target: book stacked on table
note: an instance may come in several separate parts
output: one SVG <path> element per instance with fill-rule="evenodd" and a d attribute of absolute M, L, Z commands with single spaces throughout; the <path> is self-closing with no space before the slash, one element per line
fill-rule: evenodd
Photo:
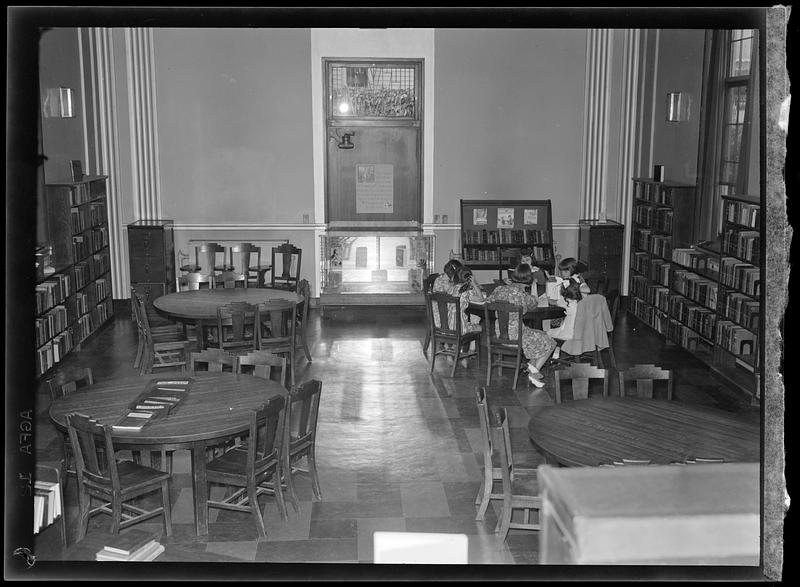
<path fill-rule="evenodd" d="M 151 561 L 158 557 L 166 548 L 158 541 L 160 534 L 138 529 L 132 529 L 116 536 L 100 550 L 96 554 L 96 561 L 130 562 L 135 561 Z"/>
<path fill-rule="evenodd" d="M 181 380 L 151 380 L 144 391 L 132 402 L 128 406 L 128 412 L 112 426 L 114 430 L 140 430 L 151 421 L 167 416 L 183 402 L 189 393 L 192 379 L 183 379 Z"/>

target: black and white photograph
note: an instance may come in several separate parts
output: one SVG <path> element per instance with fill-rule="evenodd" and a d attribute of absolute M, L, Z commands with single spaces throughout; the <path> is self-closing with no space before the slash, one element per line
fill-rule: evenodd
<path fill-rule="evenodd" d="M 8 6 L 7 12 L 5 581 L 143 580 L 164 581 L 782 581 L 792 568 L 791 387 L 791 300 L 792 198 L 798 179 L 790 138 L 790 84 L 798 27 L 790 6 L 767 7 L 371 8 Z"/>

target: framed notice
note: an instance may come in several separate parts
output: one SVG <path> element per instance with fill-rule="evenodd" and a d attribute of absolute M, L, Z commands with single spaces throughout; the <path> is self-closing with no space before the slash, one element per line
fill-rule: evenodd
<path fill-rule="evenodd" d="M 497 209 L 497 228 L 514 228 L 514 222 L 515 212 L 514 208 L 510 207 L 508 208 L 502 207 Z"/>
<path fill-rule="evenodd" d="M 524 220 L 523 224 L 528 225 L 534 225 L 538 224 L 538 209 L 527 209 L 527 207 L 524 211 Z"/>
<path fill-rule="evenodd" d="M 475 208 L 473 211 L 473 224 L 477 226 L 480 225 L 487 225 L 488 221 L 487 208 Z"/>
<path fill-rule="evenodd" d="M 355 166 L 356 172 L 356 214 L 380 213 L 393 213 L 393 164 L 358 164 Z"/>

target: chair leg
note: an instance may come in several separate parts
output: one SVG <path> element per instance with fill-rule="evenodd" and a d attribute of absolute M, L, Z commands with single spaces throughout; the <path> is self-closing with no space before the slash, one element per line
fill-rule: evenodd
<path fill-rule="evenodd" d="M 611 367 L 616 370 L 616 363 L 614 354 L 613 349 L 610 345 L 607 350 L 608 350 L 609 355 L 610 359 Z"/>
<path fill-rule="evenodd" d="M 435 338 L 436 337 L 432 338 L 432 345 L 431 362 L 430 373 L 433 374 L 437 355 L 437 348 L 438 344 Z"/>
<path fill-rule="evenodd" d="M 111 534 L 115 535 L 119 533 L 122 520 L 122 499 L 118 496 L 114 496 L 112 499 L 112 517 Z"/>
<path fill-rule="evenodd" d="M 483 520 L 490 501 L 490 497 L 493 487 L 493 481 L 489 475 L 484 475 L 484 479 L 482 482 L 480 491 L 476 500 L 476 505 L 479 504 L 479 508 L 475 520 Z"/>
<path fill-rule="evenodd" d="M 77 538 L 78 541 L 82 540 L 86 535 L 88 528 L 89 514 L 91 506 L 91 496 L 85 493 L 80 486 L 80 481 L 78 481 L 79 501 L 78 533 Z"/>
<path fill-rule="evenodd" d="M 426 332 L 426 333 L 423 345 L 423 353 L 427 353 L 430 343 L 430 331 Z"/>
<path fill-rule="evenodd" d="M 266 538 L 266 532 L 262 514 L 260 510 L 257 494 L 255 482 L 253 479 L 249 479 L 247 486 L 247 492 L 251 513 L 255 519 L 258 532 L 261 538 Z"/>
<path fill-rule="evenodd" d="M 162 492 L 163 510 L 165 532 L 167 536 L 172 536 L 172 526 L 170 508 L 169 479 L 165 479 L 162 483 Z"/>
<path fill-rule="evenodd" d="M 272 478 L 273 478 L 272 486 L 274 489 L 274 493 L 279 514 L 282 520 L 288 520 L 288 513 L 283 494 L 283 490 L 281 480 L 282 476 L 281 467 L 277 466 Z"/>
<path fill-rule="evenodd" d="M 506 539 L 510 526 L 512 514 L 512 509 L 509 501 L 504 501 L 503 508 L 499 525 L 499 535 L 500 539 L 504 542 Z"/>
<path fill-rule="evenodd" d="M 294 485 L 292 469 L 288 459 L 284 459 L 282 470 L 282 475 L 286 485 L 288 498 L 297 513 L 300 513 L 299 499 L 298 499 Z"/>
<path fill-rule="evenodd" d="M 486 382 L 486 386 L 490 385 L 491 380 L 492 368 L 492 361 L 491 350 L 487 348 L 487 363 Z"/>
<path fill-rule="evenodd" d="M 455 354 L 450 376 L 451 378 L 454 377 L 456 369 L 460 360 L 461 356 L 461 341 L 457 340 L 454 346 L 455 348 Z"/>
<path fill-rule="evenodd" d="M 521 367 L 521 353 L 518 349 L 515 364 L 514 373 L 514 377 L 512 386 L 512 390 L 516 390 L 518 382 L 519 374 Z"/>
<path fill-rule="evenodd" d="M 306 456 L 308 466 L 312 481 L 312 486 L 315 497 L 319 500 L 322 499 L 320 483 L 316 465 L 315 454 L 315 448 L 312 446 Z"/>
<path fill-rule="evenodd" d="M 135 369 L 140 367 L 143 356 L 144 348 L 144 341 L 142 338 L 141 334 L 139 334 L 138 341 L 137 353 L 134 362 L 133 366 Z"/>

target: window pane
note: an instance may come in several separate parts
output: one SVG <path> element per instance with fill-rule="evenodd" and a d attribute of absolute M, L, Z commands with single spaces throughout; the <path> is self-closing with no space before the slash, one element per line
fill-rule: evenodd
<path fill-rule="evenodd" d="M 343 117 L 412 118 L 416 116 L 416 71 L 414 67 L 398 65 L 332 65 L 329 70 L 330 116 Z"/>
<path fill-rule="evenodd" d="M 736 172 L 736 164 L 728 162 L 723 162 L 720 169 L 720 183 L 727 183 L 732 184 L 735 182 Z"/>
<path fill-rule="evenodd" d="M 739 145 L 741 138 L 741 127 L 730 125 L 725 128 L 723 139 L 723 160 L 730 162 L 734 162 L 738 161 Z"/>

